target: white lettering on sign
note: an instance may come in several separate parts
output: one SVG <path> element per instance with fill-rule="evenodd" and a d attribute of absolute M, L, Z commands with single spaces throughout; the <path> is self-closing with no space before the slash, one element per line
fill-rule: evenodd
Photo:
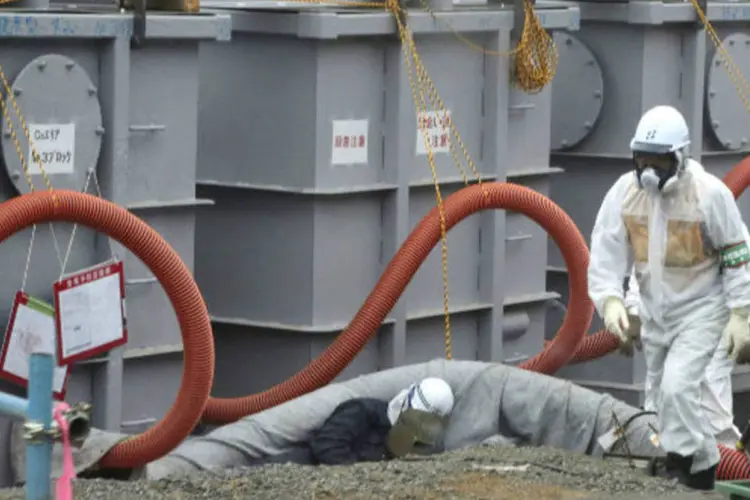
<path fill-rule="evenodd" d="M 45 172 L 49 174 L 70 174 L 74 172 L 75 148 L 75 124 L 29 124 L 30 141 L 27 161 L 31 175 L 38 175 L 42 173 L 39 167 L 40 160 Z M 34 154 L 35 150 L 39 159 Z"/>
<path fill-rule="evenodd" d="M 331 165 L 340 165 L 367 164 L 368 160 L 368 149 L 369 145 L 368 134 L 368 128 L 369 124 L 368 120 L 333 120 L 332 125 L 332 144 Z"/>
<path fill-rule="evenodd" d="M 435 112 L 433 111 L 419 113 L 418 118 L 416 150 L 416 155 L 426 155 L 427 151 L 424 134 L 426 130 L 430 148 L 433 153 L 444 153 L 450 151 L 450 136 L 451 112 L 448 110 Z"/>

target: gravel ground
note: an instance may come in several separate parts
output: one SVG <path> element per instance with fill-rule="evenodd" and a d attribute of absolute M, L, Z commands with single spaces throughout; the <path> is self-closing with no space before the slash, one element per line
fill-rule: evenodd
<path fill-rule="evenodd" d="M 153 482 L 124 482 L 97 480 L 78 480 L 75 487 L 75 498 L 104 500 L 199 499 L 275 500 L 280 499 L 349 500 L 373 499 L 384 500 L 435 500 L 439 499 L 484 500 L 518 499 L 549 500 L 587 499 L 591 500 L 630 499 L 722 499 L 720 494 L 692 494 L 674 482 L 647 476 L 642 471 L 629 469 L 626 462 L 618 460 L 602 460 L 547 448 L 506 448 L 484 447 L 457 451 L 437 456 L 378 463 L 360 464 L 350 467 L 317 467 L 290 465 L 278 465 L 201 473 L 191 477 Z M 23 492 L 19 489 L 0 490 L 0 500 L 23 499 Z"/>

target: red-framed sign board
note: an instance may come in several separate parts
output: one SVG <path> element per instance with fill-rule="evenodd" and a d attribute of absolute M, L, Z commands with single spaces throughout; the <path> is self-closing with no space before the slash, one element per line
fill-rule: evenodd
<path fill-rule="evenodd" d="M 125 291 L 123 263 L 119 261 L 111 261 L 66 276 L 54 283 L 54 299 L 57 336 L 57 354 L 60 364 L 67 365 L 95 356 L 127 343 L 127 328 L 125 316 Z"/>
<path fill-rule="evenodd" d="M 56 353 L 56 325 L 54 308 L 45 302 L 30 296 L 19 290 L 16 294 L 5 334 L 2 350 L 0 354 L 0 377 L 23 387 L 28 387 L 29 367 L 29 359 L 32 352 L 47 352 L 51 354 Z M 63 401 L 67 388 L 67 382 L 69 374 L 69 366 L 62 366 L 56 362 L 53 374 L 53 394 L 55 399 Z"/>

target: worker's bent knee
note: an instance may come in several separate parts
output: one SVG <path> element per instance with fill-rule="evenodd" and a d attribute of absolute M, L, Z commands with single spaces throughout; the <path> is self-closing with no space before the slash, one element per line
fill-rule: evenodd
<path fill-rule="evenodd" d="M 699 404 L 700 398 L 700 382 L 695 380 L 690 377 L 680 376 L 663 377 L 661 384 L 661 392 L 660 396 L 663 402 L 672 401 L 677 401 L 693 399 Z"/>

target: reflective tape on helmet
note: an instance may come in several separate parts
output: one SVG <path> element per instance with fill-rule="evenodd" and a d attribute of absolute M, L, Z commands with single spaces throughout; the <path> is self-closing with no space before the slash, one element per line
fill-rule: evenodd
<path fill-rule="evenodd" d="M 750 262 L 750 250 L 745 242 L 741 242 L 724 248 L 721 252 L 720 257 L 722 266 L 729 268 L 737 268 Z"/>

